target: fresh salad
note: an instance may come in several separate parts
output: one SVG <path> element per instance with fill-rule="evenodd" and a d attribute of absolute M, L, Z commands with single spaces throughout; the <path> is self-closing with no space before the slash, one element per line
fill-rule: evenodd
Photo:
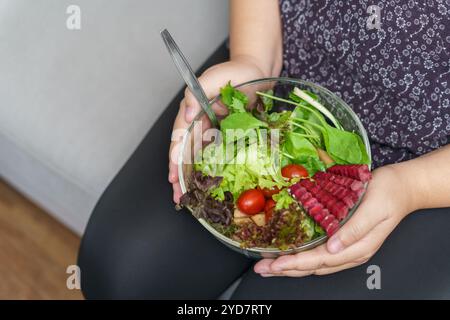
<path fill-rule="evenodd" d="M 364 143 L 358 134 L 344 130 L 342 126 L 329 110 L 321 104 L 314 93 L 296 88 L 285 97 L 278 96 L 271 90 L 257 93 L 257 101 L 250 104 L 248 96 L 228 83 L 221 90 L 221 102 L 228 108 L 229 114 L 220 121 L 221 139 L 217 138 L 196 154 L 194 167 L 186 192 L 180 200 L 181 206 L 189 207 L 195 217 L 204 219 L 217 230 L 226 236 L 240 243 L 242 247 L 277 248 L 284 250 L 297 247 L 325 234 L 331 235 L 337 231 L 342 221 L 359 199 L 371 177 L 369 168 L 370 162 Z M 289 106 L 289 111 L 274 111 L 274 104 Z"/>

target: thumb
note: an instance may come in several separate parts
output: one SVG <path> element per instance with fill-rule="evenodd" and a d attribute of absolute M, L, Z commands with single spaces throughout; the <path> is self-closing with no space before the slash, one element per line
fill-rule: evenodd
<path fill-rule="evenodd" d="M 371 212 L 367 210 L 361 205 L 352 217 L 351 217 L 349 221 L 342 226 L 340 230 L 329 239 L 327 243 L 327 249 L 330 253 L 334 254 L 339 252 L 343 250 L 361 239 L 368 233 L 377 225 L 381 222 L 379 216 L 376 212 Z"/>

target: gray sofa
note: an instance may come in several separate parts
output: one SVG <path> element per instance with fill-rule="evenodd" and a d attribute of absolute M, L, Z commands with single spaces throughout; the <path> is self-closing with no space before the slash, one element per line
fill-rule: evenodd
<path fill-rule="evenodd" d="M 77 233 L 82 234 L 92 210 L 103 191 L 137 146 L 146 133 L 183 84 L 164 48 L 158 32 L 167 27 L 185 51 L 195 69 L 226 39 L 228 28 L 228 0 L 160 0 L 156 1 L 134 0 L 96 0 L 58 1 L 0 0 L 0 176 L 16 187 Z M 75 3 L 81 8 L 81 30 L 70 30 L 66 27 L 67 7 Z"/>

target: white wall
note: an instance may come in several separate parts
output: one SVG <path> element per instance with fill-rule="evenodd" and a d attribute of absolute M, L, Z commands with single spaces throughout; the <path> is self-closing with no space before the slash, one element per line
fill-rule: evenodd
<path fill-rule="evenodd" d="M 0 0 L 0 174 L 75 230 L 82 232 L 92 208 L 99 196 L 157 118 L 183 84 L 171 61 L 159 36 L 160 29 L 168 28 L 196 69 L 212 53 L 228 35 L 228 0 L 160 0 L 156 1 L 136 0 Z M 81 30 L 73 31 L 66 29 L 66 8 L 70 3 L 81 7 Z"/>

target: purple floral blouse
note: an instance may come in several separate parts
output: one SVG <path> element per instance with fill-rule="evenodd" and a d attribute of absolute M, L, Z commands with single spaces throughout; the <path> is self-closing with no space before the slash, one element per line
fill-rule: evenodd
<path fill-rule="evenodd" d="M 311 81 L 322 85 L 342 97 L 359 116 L 371 139 L 374 167 L 410 159 L 449 143 L 450 136 L 450 0 L 394 0 L 388 1 L 358 0 L 279 0 L 283 25 L 284 61 L 282 75 Z"/>

